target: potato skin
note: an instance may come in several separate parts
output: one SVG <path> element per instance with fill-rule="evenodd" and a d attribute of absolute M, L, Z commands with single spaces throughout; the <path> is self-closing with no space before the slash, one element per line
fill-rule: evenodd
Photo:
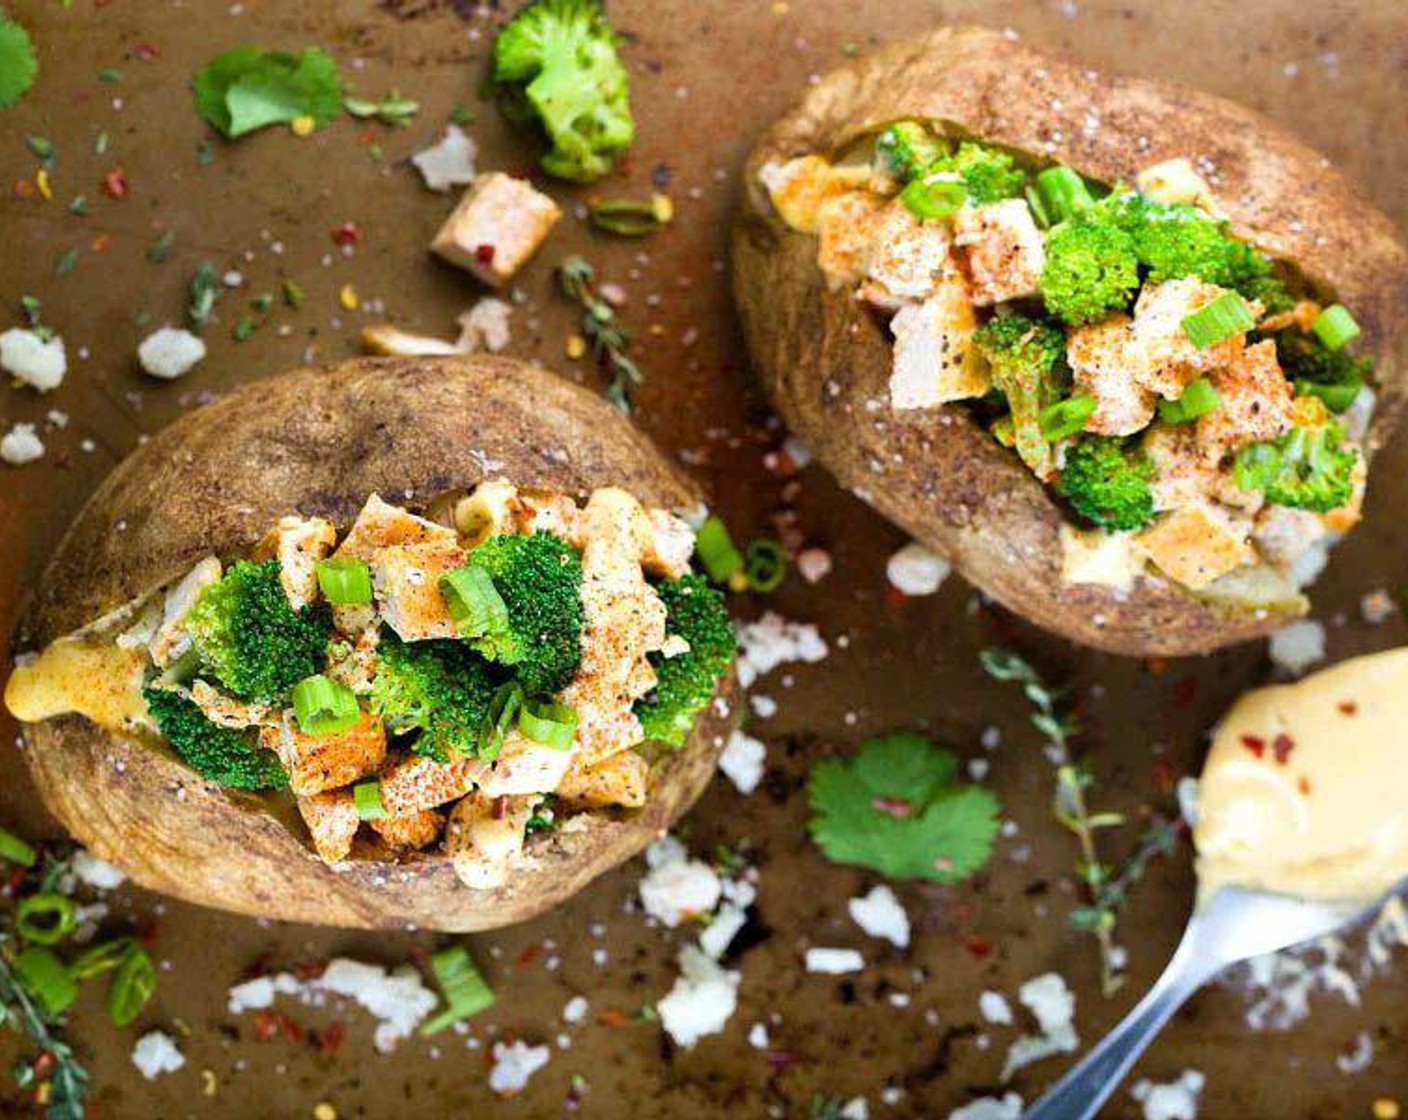
<path fill-rule="evenodd" d="M 688 507 L 700 499 L 697 490 L 612 408 L 590 393 L 524 363 L 496 357 L 363 360 L 299 371 L 251 384 L 179 420 L 118 466 L 79 514 L 42 579 L 12 648 L 32 650 L 181 575 L 204 554 L 228 554 L 250 547 L 285 512 L 324 516 L 345 530 L 371 492 L 411 504 L 500 475 L 523 485 L 580 494 L 602 485 L 621 485 L 648 504 Z M 719 687 L 728 714 L 711 705 L 683 749 L 663 755 L 653 773 L 651 798 L 640 812 L 590 815 L 529 842 L 530 864 L 501 889 L 478 892 L 464 888 L 440 853 L 418 853 L 399 861 L 378 845 L 363 844 L 335 871 L 317 859 L 294 812 L 276 814 L 266 802 L 206 782 L 169 753 L 70 716 L 24 727 L 28 765 L 44 802 L 81 842 L 125 869 L 141 885 L 202 904 L 270 918 L 349 927 L 479 930 L 522 921 L 554 906 L 661 835 L 703 793 L 739 709 L 740 691 L 732 678 Z"/>
<path fill-rule="evenodd" d="M 825 76 L 761 138 L 745 166 L 741 213 L 732 237 L 733 287 L 753 365 L 784 418 L 845 486 L 952 562 L 976 586 L 1036 624 L 1091 646 L 1127 655 L 1178 655 L 1204 652 L 1266 634 L 1297 613 L 1233 611 L 1203 602 L 1171 584 L 1141 580 L 1127 597 L 1100 586 L 1066 585 L 1060 580 L 1062 511 L 1042 485 L 956 405 L 918 412 L 893 411 L 887 403 L 891 348 L 886 330 L 848 294 L 828 292 L 816 260 L 816 239 L 790 230 L 774 212 L 758 174 L 766 164 L 810 153 L 830 154 L 897 119 L 939 119 L 983 140 L 1065 163 L 1096 180 L 1132 182 L 1140 168 L 1187 156 L 1205 170 L 1236 234 L 1299 266 L 1312 281 L 1329 287 L 1350 307 L 1364 332 L 1360 351 L 1376 360 L 1379 402 L 1368 446 L 1379 448 L 1400 415 L 1408 373 L 1408 326 L 1399 310 L 1408 300 L 1408 257 L 1390 220 L 1326 160 L 1262 117 L 1225 100 L 1176 86 L 1100 74 L 977 27 L 942 27 L 923 37 L 889 46 Z"/>

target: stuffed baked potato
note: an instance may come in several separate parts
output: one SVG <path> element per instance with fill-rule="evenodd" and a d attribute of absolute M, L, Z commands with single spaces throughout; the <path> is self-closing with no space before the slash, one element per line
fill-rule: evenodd
<path fill-rule="evenodd" d="M 733 634 L 720 595 L 689 570 L 695 535 L 676 512 L 699 509 L 699 493 L 607 404 L 553 376 L 504 358 L 363 360 L 260 381 L 182 419 L 124 461 L 84 508 L 45 573 L 13 648 L 44 652 L 19 660 L 5 698 L 24 725 L 26 756 L 41 797 L 77 838 L 147 886 L 200 903 L 268 917 L 344 926 L 475 930 L 522 920 L 548 908 L 643 848 L 692 805 L 711 776 L 736 711 Z"/>
<path fill-rule="evenodd" d="M 1135 655 L 1197 653 L 1266 633 L 1308 609 L 1302 590 L 1323 567 L 1327 546 L 1359 519 L 1369 456 L 1389 432 L 1404 399 L 1408 259 L 1388 219 L 1326 161 L 1250 111 L 1194 91 L 1098 74 L 979 28 L 943 28 L 917 40 L 888 47 L 824 77 L 760 141 L 746 165 L 743 209 L 733 237 L 734 287 L 753 363 L 786 421 L 848 488 L 945 557 L 982 590 L 1039 625 L 1099 648 Z"/>

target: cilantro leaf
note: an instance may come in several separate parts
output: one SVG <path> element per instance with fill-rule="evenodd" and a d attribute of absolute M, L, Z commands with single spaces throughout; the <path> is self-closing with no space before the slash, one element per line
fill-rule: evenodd
<path fill-rule="evenodd" d="M 38 72 L 38 61 L 33 43 L 28 33 L 22 26 L 0 14 L 0 110 L 16 104 L 32 85 Z"/>
<path fill-rule="evenodd" d="M 319 127 L 329 123 L 341 112 L 343 89 L 333 58 L 319 48 L 308 48 L 299 55 L 264 50 L 253 46 L 241 46 L 216 57 L 196 75 L 193 83 L 199 116 L 229 138 L 235 138 L 269 125 L 288 123 L 307 116 Z"/>
<path fill-rule="evenodd" d="M 918 733 L 903 732 L 868 740 L 852 760 L 825 759 L 814 767 L 809 782 L 809 799 L 814 813 L 808 825 L 814 840 L 831 861 L 868 867 L 896 879 L 923 878 L 947 884 L 967 879 L 989 860 L 999 827 L 997 797 L 984 787 L 957 784 L 958 761 L 951 752 L 936 748 Z"/>

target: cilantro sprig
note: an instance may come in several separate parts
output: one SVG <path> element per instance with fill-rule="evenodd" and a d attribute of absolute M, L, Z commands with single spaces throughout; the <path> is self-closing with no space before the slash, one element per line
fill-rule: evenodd
<path fill-rule="evenodd" d="M 5 109 L 15 104 L 31 88 L 38 73 L 38 60 L 32 40 L 24 27 L 0 13 L 0 109 Z"/>
<path fill-rule="evenodd" d="M 214 58 L 196 75 L 193 83 L 198 114 L 227 138 L 236 138 L 269 125 L 288 124 L 306 117 L 316 127 L 325 126 L 339 115 L 343 106 L 343 87 L 334 59 L 320 48 L 310 47 L 296 55 L 248 45 L 237 47 Z"/>
<path fill-rule="evenodd" d="M 895 879 L 926 879 L 948 884 L 968 878 L 989 861 L 999 828 L 999 801 L 989 789 L 958 782 L 958 759 L 916 732 L 899 732 L 867 740 L 852 760 L 824 759 L 813 768 L 808 789 L 813 815 L 808 825 L 814 840 L 831 861 L 867 867 Z"/>

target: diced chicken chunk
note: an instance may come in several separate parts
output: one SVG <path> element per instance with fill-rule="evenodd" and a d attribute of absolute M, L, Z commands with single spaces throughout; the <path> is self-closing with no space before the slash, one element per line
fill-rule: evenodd
<path fill-rule="evenodd" d="M 352 557 L 368 561 L 378 549 L 392 546 L 426 544 L 453 546 L 459 542 L 453 529 L 411 514 L 406 511 L 388 503 L 375 494 L 369 498 L 336 554 L 340 557 Z"/>
<path fill-rule="evenodd" d="M 1139 193 L 1157 202 L 1168 204 L 1184 204 L 1198 207 L 1212 214 L 1217 214 L 1215 199 L 1210 185 L 1195 169 L 1190 159 L 1179 157 L 1147 167 L 1136 174 L 1136 185 Z"/>
<path fill-rule="evenodd" d="M 446 827 L 445 849 L 460 880 L 471 889 L 492 889 L 506 883 L 523 850 L 527 823 L 541 798 L 537 795 L 494 798 L 475 791 L 462 799 L 453 809 Z"/>
<path fill-rule="evenodd" d="M 241 701 L 221 691 L 203 680 L 196 679 L 191 682 L 189 689 L 190 698 L 202 711 L 210 721 L 224 727 L 239 729 L 261 725 L 268 719 L 271 708 L 267 703 Z"/>
<path fill-rule="evenodd" d="M 490 796 L 517 795 L 532 793 L 549 793 L 557 789 L 574 758 L 574 751 L 557 749 L 532 742 L 517 732 L 512 732 L 506 738 L 503 748 L 479 781 L 479 790 Z"/>
<path fill-rule="evenodd" d="M 491 480 L 480 484 L 474 491 L 456 504 L 452 517 L 455 527 L 471 548 L 494 535 L 518 531 L 520 510 L 517 486 L 502 480 Z"/>
<path fill-rule="evenodd" d="M 589 808 L 616 806 L 639 809 L 646 801 L 649 773 L 649 765 L 643 757 L 634 751 L 626 751 L 589 764 L 578 758 L 564 777 L 556 792 L 564 800 Z"/>
<path fill-rule="evenodd" d="M 455 801 L 470 791 L 485 771 L 487 765 L 478 759 L 461 758 L 448 762 L 440 762 L 427 757 L 407 756 L 396 761 L 384 770 L 380 778 L 382 802 L 388 816 L 406 816 Z"/>
<path fill-rule="evenodd" d="M 1024 199 L 1009 199 L 978 206 L 964 206 L 954 215 L 955 245 L 965 250 L 975 303 L 982 306 L 1035 295 L 1038 291 L 1045 260 L 1043 235 Z"/>
<path fill-rule="evenodd" d="M 163 669 L 178 660 L 191 647 L 191 639 L 186 630 L 185 624 L 187 617 L 203 590 L 221 579 L 223 569 L 219 559 L 209 556 L 200 562 L 167 593 L 162 620 L 148 649 L 155 664 Z"/>
<path fill-rule="evenodd" d="M 386 755 L 386 734 L 379 718 L 364 712 L 356 726 L 347 732 L 322 736 L 311 736 L 302 732 L 291 712 L 285 712 L 277 726 L 265 726 L 261 732 L 262 744 L 276 752 L 289 774 L 291 790 L 298 796 L 308 796 L 347 785 L 379 770 Z"/>
<path fill-rule="evenodd" d="M 1214 370 L 1209 376 L 1221 399 L 1219 407 L 1196 420 L 1198 440 L 1207 446 L 1229 452 L 1251 443 L 1272 440 L 1290 430 L 1295 391 L 1278 364 L 1275 342 L 1269 339 L 1236 351 L 1229 363 Z"/>
<path fill-rule="evenodd" d="M 867 263 L 867 279 L 860 292 L 862 298 L 882 309 L 896 310 L 907 304 L 921 302 L 933 294 L 942 278 L 955 270 L 951 254 L 951 240 L 946 223 L 921 221 L 900 202 L 892 201 L 874 224 L 871 247 Z"/>
<path fill-rule="evenodd" d="M 566 495 L 526 490 L 519 493 L 521 509 L 521 524 L 520 531 L 525 533 L 548 532 L 560 537 L 575 547 L 580 547 L 582 530 L 582 514 L 574 499 Z"/>
<path fill-rule="evenodd" d="M 359 824 L 359 817 L 352 791 L 345 789 L 338 789 L 297 798 L 298 809 L 309 830 L 318 856 L 327 863 L 336 863 L 346 859 L 350 852 Z"/>
<path fill-rule="evenodd" d="M 832 290 L 840 290 L 858 284 L 865 275 L 876 235 L 875 231 L 884 202 L 869 192 L 858 191 L 842 194 L 828 199 L 820 206 L 819 221 L 818 264 Z"/>
<path fill-rule="evenodd" d="M 1183 326 L 1184 319 L 1219 297 L 1226 290 L 1193 277 L 1186 277 L 1144 286 L 1135 304 L 1132 330 L 1135 360 L 1131 372 L 1144 387 L 1166 399 L 1178 399 L 1190 383 L 1209 371 L 1232 364 L 1245 344 L 1245 334 L 1234 335 L 1201 350 L 1194 345 Z M 1259 314 L 1260 305 L 1249 303 L 1254 315 Z"/>
<path fill-rule="evenodd" d="M 952 275 L 941 282 L 934 294 L 921 304 L 903 307 L 890 322 L 894 340 L 894 362 L 890 383 L 891 406 L 898 410 L 929 408 L 943 403 L 980 397 L 992 387 L 988 367 L 971 341 L 977 323 L 965 281 Z"/>
<path fill-rule="evenodd" d="M 1144 429 L 1154 417 L 1155 395 L 1135 379 L 1132 372 L 1137 360 L 1129 316 L 1116 313 L 1098 322 L 1072 331 L 1067 342 L 1067 355 L 1076 388 L 1094 398 L 1098 407 L 1087 420 L 1085 430 L 1095 434 L 1115 436 L 1129 435 Z"/>
<path fill-rule="evenodd" d="M 1166 515 L 1134 539 L 1136 548 L 1171 579 L 1193 590 L 1198 590 L 1240 567 L 1257 562 L 1257 556 L 1247 540 L 1247 532 L 1228 516 L 1208 505 L 1201 504 L 1182 507 Z"/>
<path fill-rule="evenodd" d="M 1105 586 L 1122 593 L 1129 591 L 1144 568 L 1143 558 L 1136 554 L 1132 546 L 1132 535 L 1127 533 L 1111 533 L 1098 530 L 1085 531 L 1063 524 L 1060 534 L 1062 545 L 1062 582 L 1068 584 Z"/>
<path fill-rule="evenodd" d="M 432 810 L 423 810 L 416 813 L 399 817 L 386 816 L 369 822 L 371 828 L 391 847 L 406 850 L 417 850 L 425 848 L 434 843 L 439 836 L 443 823 L 442 815 Z"/>
<path fill-rule="evenodd" d="M 291 606 L 300 611 L 318 597 L 317 563 L 327 557 L 336 541 L 336 530 L 330 522 L 321 518 L 306 519 L 294 516 L 285 516 L 257 547 L 254 557 L 259 560 L 277 558 L 281 564 L 280 581 Z"/>
<path fill-rule="evenodd" d="M 760 177 L 778 214 L 789 227 L 801 233 L 816 234 L 819 230 L 821 205 L 830 197 L 867 186 L 871 177 L 869 168 L 854 166 L 833 167 L 823 156 L 807 155 L 780 164 L 771 163 L 761 168 Z"/>
<path fill-rule="evenodd" d="M 383 621 L 405 641 L 414 641 L 457 637 L 458 631 L 439 585 L 441 577 L 465 565 L 465 555 L 458 545 L 427 544 L 392 546 L 377 550 L 370 559 L 375 593 Z"/>
<path fill-rule="evenodd" d="M 554 201 L 525 181 L 497 172 L 480 175 L 468 189 L 431 243 L 431 251 L 451 263 L 466 269 L 487 284 L 498 287 L 511 279 L 532 257 L 562 214 Z"/>
<path fill-rule="evenodd" d="M 643 565 L 648 573 L 673 579 L 679 578 L 688 572 L 696 542 L 694 530 L 682 519 L 663 509 L 649 509 L 648 514 L 652 531 L 651 540 L 642 558 Z"/>
<path fill-rule="evenodd" d="M 1253 540 L 1259 552 L 1266 561 L 1283 572 L 1288 571 L 1308 552 L 1325 538 L 1329 532 L 1322 517 L 1314 512 L 1269 504 L 1262 510 L 1256 519 Z"/>

